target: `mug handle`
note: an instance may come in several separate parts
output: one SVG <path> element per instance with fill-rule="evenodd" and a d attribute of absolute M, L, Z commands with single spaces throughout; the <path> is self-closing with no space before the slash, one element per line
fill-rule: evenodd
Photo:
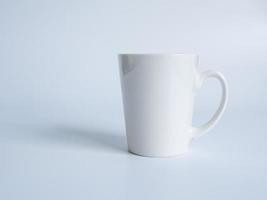
<path fill-rule="evenodd" d="M 228 85 L 226 80 L 222 73 L 213 70 L 208 70 L 198 74 L 196 81 L 196 87 L 197 89 L 201 88 L 204 81 L 209 78 L 216 78 L 220 82 L 222 89 L 222 95 L 219 107 L 215 113 L 209 121 L 203 125 L 199 127 L 192 127 L 192 134 L 193 138 L 196 138 L 203 135 L 213 128 L 217 123 L 221 117 L 225 110 L 228 100 Z"/>

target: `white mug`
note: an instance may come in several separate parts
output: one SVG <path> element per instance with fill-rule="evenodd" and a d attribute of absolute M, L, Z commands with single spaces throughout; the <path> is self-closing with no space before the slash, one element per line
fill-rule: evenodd
<path fill-rule="evenodd" d="M 211 129 L 218 122 L 224 111 L 227 103 L 228 95 L 227 83 L 223 75 L 219 72 L 211 70 L 200 73 L 195 69 L 198 64 L 198 56 L 191 54 L 119 54 L 120 72 L 123 100 L 126 129 L 128 148 L 129 152 L 139 155 L 153 157 L 166 157 L 184 154 L 188 149 L 191 140 L 202 135 Z M 197 89 L 200 88 L 203 82 L 206 78 L 214 78 L 218 79 L 222 87 L 222 98 L 218 109 L 210 120 L 205 124 L 198 128 L 192 126 L 192 118 L 194 101 L 194 97 Z"/>

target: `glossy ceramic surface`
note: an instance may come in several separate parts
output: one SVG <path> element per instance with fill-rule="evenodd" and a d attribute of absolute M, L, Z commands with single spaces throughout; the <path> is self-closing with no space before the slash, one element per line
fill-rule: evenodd
<path fill-rule="evenodd" d="M 125 117 L 128 148 L 130 152 L 143 156 L 158 157 L 166 157 L 184 154 L 188 150 L 189 144 L 192 139 L 205 133 L 213 127 L 217 123 L 224 111 L 227 103 L 227 84 L 225 79 L 221 73 L 216 71 L 206 71 L 201 73 L 197 72 L 196 67 L 198 63 L 198 56 L 191 54 L 120 54 L 119 57 L 121 82 Z M 192 126 L 192 118 L 195 92 L 200 88 L 203 82 L 206 78 L 214 78 L 218 79 L 222 87 L 222 97 L 220 105 L 218 109 L 210 121 L 198 128 Z"/>

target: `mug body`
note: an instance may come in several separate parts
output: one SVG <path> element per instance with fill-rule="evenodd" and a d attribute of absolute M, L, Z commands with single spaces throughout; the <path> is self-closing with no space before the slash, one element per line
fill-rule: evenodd
<path fill-rule="evenodd" d="M 192 125 L 192 121 L 196 67 L 198 60 L 197 55 L 185 54 L 119 54 L 120 72 L 123 100 L 126 129 L 128 148 L 130 152 L 143 156 L 158 157 L 163 157 L 179 155 L 185 153 L 188 149 L 189 144 L 192 138 L 191 129 Z"/>

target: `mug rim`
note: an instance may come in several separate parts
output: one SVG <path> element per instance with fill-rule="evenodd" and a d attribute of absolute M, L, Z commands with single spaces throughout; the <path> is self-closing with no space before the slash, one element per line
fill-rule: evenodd
<path fill-rule="evenodd" d="M 193 53 L 119 53 L 118 56 L 183 56 L 198 57 L 198 55 Z"/>

